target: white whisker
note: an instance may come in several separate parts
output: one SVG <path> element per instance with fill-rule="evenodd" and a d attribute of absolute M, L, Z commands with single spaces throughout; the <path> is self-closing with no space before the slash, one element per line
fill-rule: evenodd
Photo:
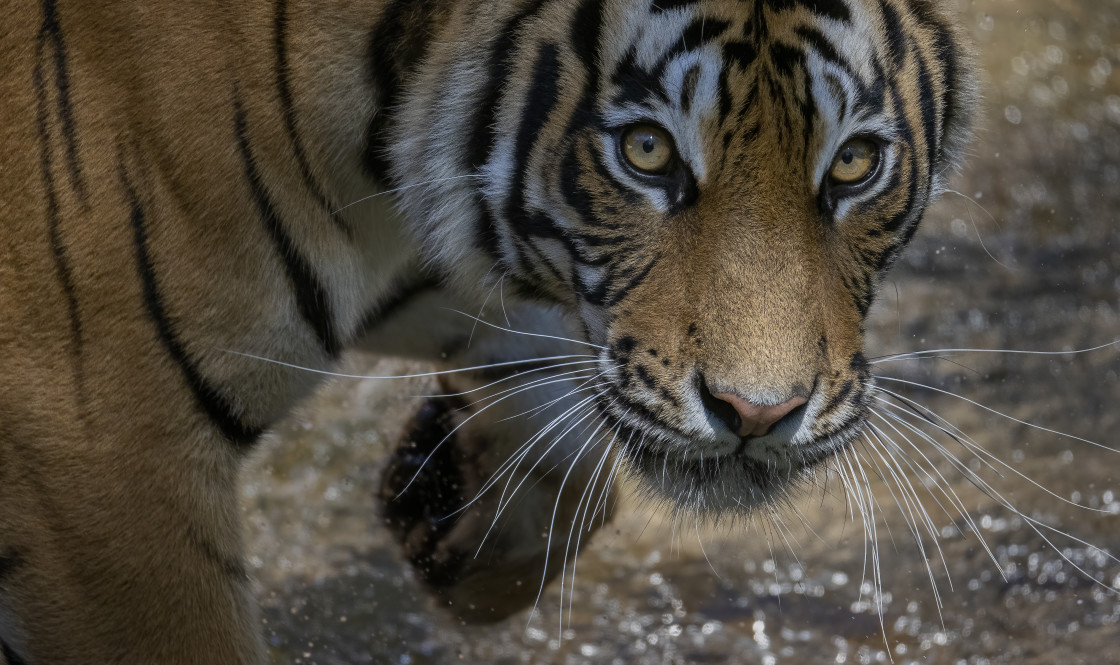
<path fill-rule="evenodd" d="M 411 486 L 419 476 L 423 469 L 430 460 L 444 443 L 448 441 L 456 432 L 478 416 L 500 403 L 517 395 L 519 393 L 515 392 L 503 396 L 491 402 L 469 416 L 462 422 L 457 425 L 442 438 L 433 448 L 428 454 L 403 489 L 398 493 L 398 497 L 404 494 Z M 558 381 L 563 381 L 566 379 L 561 379 Z"/>
<path fill-rule="evenodd" d="M 599 428 L 587 440 L 579 450 L 577 455 L 570 465 L 562 478 L 557 491 L 557 497 L 555 502 L 547 531 L 548 535 L 546 545 L 544 562 L 542 568 L 542 576 L 537 597 L 533 605 L 534 610 L 538 605 L 547 582 L 548 563 L 551 553 L 552 537 L 559 508 L 559 503 L 567 482 L 575 468 L 577 463 L 586 449 L 590 446 L 602 425 L 600 422 Z M 561 634 L 563 629 L 562 620 L 563 596 L 561 592 Z M 563 573 L 562 571 L 561 584 L 563 590 Z M 566 571 L 566 559 L 562 569 Z"/>
<path fill-rule="evenodd" d="M 930 515 L 922 503 L 917 491 L 905 473 L 895 456 L 895 451 L 902 453 L 894 442 L 881 430 L 871 424 L 867 436 L 870 448 L 883 463 L 886 471 L 893 480 L 898 490 L 897 495 L 889 482 L 883 481 L 899 508 L 903 510 L 903 517 L 922 556 L 940 618 L 943 605 L 934 573 L 928 559 L 925 555 L 925 542 L 918 526 L 919 522 L 925 528 L 936 548 L 952 589 L 952 582 L 947 563 L 938 538 L 938 533 Z M 873 445 L 874 441 L 878 441 L 880 446 Z"/>
<path fill-rule="evenodd" d="M 1030 517 L 1016 508 L 999 492 L 941 446 L 927 436 L 927 440 L 931 441 L 939 450 L 971 483 L 1004 508 L 1019 517 L 1062 558 L 1086 578 L 1103 587 L 1112 590 L 1112 588 L 1090 575 L 1074 562 L 1041 531 L 1043 529 L 1066 538 L 1097 551 L 1114 562 L 1120 563 L 1120 559 L 1097 546 L 1035 518 Z M 1007 577 L 989 549 L 989 554 L 993 559 L 1003 576 Z M 896 416 L 895 418 L 915 431 L 924 434 Z M 973 526 L 973 530 L 979 534 L 978 530 Z"/>
<path fill-rule="evenodd" d="M 1120 451 L 1100 443 L 1081 437 L 1045 427 L 1016 418 L 968 398 L 943 389 L 913 381 L 880 375 L 878 379 L 919 387 L 950 396 L 966 402 L 984 410 L 1019 424 L 1041 431 L 1089 444 L 1095 447 L 1114 453 L 1120 453 Z"/>
<path fill-rule="evenodd" d="M 718 571 L 707 554 L 702 541 L 701 535 L 699 531 L 699 521 L 694 521 L 694 528 L 698 544 L 704 558 L 713 574 L 714 574 L 719 581 L 725 581 L 723 576 Z"/>
<path fill-rule="evenodd" d="M 483 177 L 479 174 L 471 173 L 434 179 L 401 186 L 369 195 L 351 202 L 333 211 L 332 215 L 336 214 L 353 206 L 371 199 L 393 194 L 402 191 L 417 187 L 431 185 L 453 180 L 468 178 L 476 178 Z"/>
<path fill-rule="evenodd" d="M 556 360 L 569 360 L 575 358 L 594 358 L 595 356 L 584 354 L 571 354 L 506 361 L 454 369 L 397 375 L 368 375 L 341 373 L 298 365 L 253 354 L 230 350 L 222 350 L 223 352 L 296 370 L 338 378 L 369 380 L 413 379 L 470 372 L 496 368 L 538 363 Z"/>
<path fill-rule="evenodd" d="M 1109 342 L 1091 347 L 1065 351 L 1047 351 L 1008 349 L 958 348 L 930 349 L 896 354 L 868 361 L 872 365 L 900 360 L 918 358 L 956 353 L 982 353 L 1050 356 L 1079 355 L 1113 347 L 1120 346 L 1120 338 Z"/>
<path fill-rule="evenodd" d="M 936 423 L 929 423 L 958 440 L 969 452 L 1002 477 L 1002 474 L 986 461 L 990 460 L 1061 502 L 1089 511 L 1108 515 L 1108 510 L 1091 507 L 1071 500 L 1056 493 L 1028 476 L 977 444 L 966 436 L 957 437 Z M 924 411 L 934 418 L 951 426 L 946 420 L 931 409 L 923 405 L 919 405 L 914 401 L 884 389 L 877 388 L 881 391 L 920 407 Z M 898 407 L 884 400 L 883 402 L 894 408 Z M 900 413 L 910 413 L 904 410 L 899 409 Z"/>
<path fill-rule="evenodd" d="M 944 496 L 953 504 L 972 532 L 977 535 L 985 551 L 1002 575 L 1004 574 L 995 554 L 983 537 L 982 532 L 956 492 L 930 459 L 925 454 L 908 436 L 895 428 L 907 443 L 929 465 L 942 481 L 937 486 L 941 489 Z M 990 486 L 950 451 L 926 432 L 892 413 L 876 413 L 879 417 L 889 424 L 885 416 L 916 434 L 932 446 L 971 484 L 984 493 L 988 493 Z"/>
<path fill-rule="evenodd" d="M 598 349 L 606 351 L 607 347 L 591 343 L 586 341 L 541 333 L 535 333 L 524 331 L 520 331 L 495 324 L 453 308 L 443 308 L 452 312 L 460 314 L 486 326 L 505 332 L 526 336 L 549 339 L 566 342 Z"/>
<path fill-rule="evenodd" d="M 521 383 L 481 397 L 467 404 L 462 408 L 469 408 L 509 393 L 517 394 L 538 388 L 559 383 L 566 383 L 583 380 L 592 380 L 600 374 L 593 374 L 595 368 L 586 368 L 578 370 L 572 370 L 555 374 L 550 374 Z M 449 396 L 459 396 L 477 391 L 477 389 Z M 526 411 L 514 417 L 530 412 Z M 555 368 L 545 368 L 550 370 Z"/>
<path fill-rule="evenodd" d="M 500 495 L 491 528 L 508 504 L 503 502 L 514 473 L 531 448 L 566 420 L 582 410 L 583 415 L 554 438 L 537 463 L 554 448 L 557 443 L 581 422 L 595 412 L 596 407 L 587 405 L 598 397 L 594 395 L 583 399 L 551 420 L 524 443 L 498 468 L 476 493 L 474 497 L 457 510 L 452 515 L 467 509 L 478 500 L 508 472 L 512 473 Z M 510 496 L 516 493 L 517 487 Z"/>
<path fill-rule="evenodd" d="M 598 481 L 603 467 L 610 453 L 619 433 L 619 426 L 615 426 L 611 439 L 604 448 L 604 452 L 596 466 L 577 504 L 576 514 L 578 515 L 582 508 L 582 515 L 578 529 L 576 528 L 573 520 L 573 528 L 569 532 L 568 541 L 565 547 L 565 560 L 566 562 L 573 532 L 576 536 L 575 553 L 573 557 L 570 588 L 568 622 L 570 627 L 572 610 L 574 606 L 574 599 L 576 576 L 581 539 L 584 525 L 587 521 L 588 511 L 590 507 L 592 490 Z M 563 593 L 563 584 L 561 584 L 561 605 Z"/>
<path fill-rule="evenodd" d="M 410 395 L 410 397 L 425 398 L 441 398 L 460 397 L 473 394 L 499 385 L 506 382 L 520 378 L 525 378 L 534 373 L 546 371 L 551 371 L 565 367 L 598 364 L 598 360 L 587 360 L 540 367 L 514 373 L 481 386 L 458 392 L 446 393 L 425 393 Z M 594 371 L 594 367 L 577 370 L 571 370 L 536 378 L 511 388 L 505 388 L 501 391 L 486 396 L 467 404 L 468 407 L 509 391 L 551 378 L 566 377 L 573 377 L 578 380 L 582 374 Z"/>
<path fill-rule="evenodd" d="M 501 281 L 495 281 L 487 293 L 479 309 L 478 315 L 476 316 L 465 346 L 469 349 L 473 341 L 473 338 L 482 315 L 485 311 L 487 305 L 495 290 Z M 495 262 L 483 277 L 482 279 L 483 283 L 500 263 Z"/>

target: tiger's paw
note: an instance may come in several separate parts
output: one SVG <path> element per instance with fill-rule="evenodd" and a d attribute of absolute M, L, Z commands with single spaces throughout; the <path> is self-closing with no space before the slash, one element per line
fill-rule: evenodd
<path fill-rule="evenodd" d="M 540 423 L 473 410 L 458 398 L 432 397 L 423 404 L 408 425 L 384 472 L 379 497 L 384 519 L 420 579 L 446 608 L 463 620 L 478 623 L 498 621 L 534 603 L 542 589 L 610 517 L 614 501 L 606 453 L 580 439 L 560 443 L 547 450 L 555 439 L 544 437 L 528 448 L 521 447 L 537 433 Z M 519 450 L 529 450 L 520 463 L 510 462 Z"/>

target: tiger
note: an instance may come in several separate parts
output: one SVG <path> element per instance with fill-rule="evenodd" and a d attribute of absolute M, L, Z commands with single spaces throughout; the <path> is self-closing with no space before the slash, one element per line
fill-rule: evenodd
<path fill-rule="evenodd" d="M 511 577 L 548 578 L 570 553 L 540 533 L 587 515 L 589 493 L 608 511 L 617 462 L 668 509 L 713 516 L 740 514 L 780 498 L 851 442 L 864 424 L 872 378 L 863 348 L 863 325 L 878 285 L 963 157 L 976 116 L 977 80 L 964 33 L 943 0 L 346 0 L 163 4 L 16 0 L 0 18 L 0 129 L 5 153 L 0 174 L 0 639 L 7 664 L 144 663 L 264 663 L 267 657 L 242 543 L 237 472 L 270 430 L 355 349 L 425 359 L 449 371 L 446 396 L 421 405 L 385 472 L 387 517 L 419 574 L 441 598 L 478 601 L 493 618 L 511 614 L 537 592 L 506 592 Z M 512 459 L 532 474 L 515 509 L 492 480 Z M 470 556 L 488 535 L 502 544 L 493 558 Z M 471 391 L 510 389 L 488 410 Z M 517 511 L 498 535 L 485 512 Z"/>

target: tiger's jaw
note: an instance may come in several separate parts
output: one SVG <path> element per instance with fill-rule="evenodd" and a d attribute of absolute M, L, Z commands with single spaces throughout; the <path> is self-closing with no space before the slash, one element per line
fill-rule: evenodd
<path fill-rule="evenodd" d="M 611 343 L 600 357 L 604 385 L 600 391 L 599 408 L 613 435 L 604 441 L 621 457 L 651 495 L 675 505 L 678 510 L 711 517 L 747 513 L 780 497 L 812 475 L 813 471 L 840 453 L 860 435 L 867 417 L 866 400 L 874 382 L 859 351 L 839 370 L 810 361 L 805 371 L 816 376 L 804 397 L 787 401 L 793 408 L 781 409 L 766 423 L 748 425 L 725 400 L 726 392 L 716 398 L 708 385 L 718 383 L 715 371 L 705 362 L 687 361 L 688 369 L 681 370 L 674 357 L 650 353 L 653 347 L 637 351 L 628 338 Z M 780 402 L 790 391 L 740 389 L 756 401 Z M 773 387 L 782 382 L 772 379 L 766 382 Z M 699 366 L 712 372 L 707 379 Z"/>
<path fill-rule="evenodd" d="M 755 509 L 778 499 L 812 476 L 814 471 L 850 445 L 864 427 L 866 416 L 862 409 L 837 430 L 824 435 L 812 435 L 813 403 L 761 436 L 733 437 L 724 432 L 710 438 L 691 438 L 639 414 L 604 395 L 601 412 L 617 433 L 613 445 L 643 486 L 655 497 L 673 504 L 678 510 L 707 517 L 717 517 L 732 514 L 748 514 Z"/>

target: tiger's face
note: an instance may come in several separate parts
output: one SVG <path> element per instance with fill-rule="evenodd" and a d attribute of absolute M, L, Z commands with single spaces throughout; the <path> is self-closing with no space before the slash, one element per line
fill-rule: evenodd
<path fill-rule="evenodd" d="M 955 31 L 936 5 L 927 0 L 846 1 L 780 0 L 687 2 L 606 0 L 562 3 L 530 17 L 504 17 L 517 54 L 481 72 L 461 71 L 461 80 L 474 81 L 483 74 L 521 74 L 503 80 L 493 110 L 481 94 L 481 132 L 466 166 L 481 176 L 473 211 L 479 242 L 473 250 L 453 249 L 454 262 L 476 266 L 527 295 L 563 303 L 579 315 L 600 359 L 600 408 L 614 428 L 614 443 L 651 487 L 684 508 L 713 513 L 746 509 L 772 497 L 851 441 L 863 425 L 871 376 L 863 352 L 862 326 L 880 278 L 911 236 L 967 138 L 972 90 Z"/>

